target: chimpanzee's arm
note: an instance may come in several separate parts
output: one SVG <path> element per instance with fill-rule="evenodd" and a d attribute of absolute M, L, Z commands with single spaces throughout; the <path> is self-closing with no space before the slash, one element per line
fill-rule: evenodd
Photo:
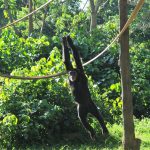
<path fill-rule="evenodd" d="M 83 72 L 84 72 L 83 69 L 82 64 L 80 59 L 79 54 L 76 48 L 73 43 L 72 38 L 71 40 L 70 36 L 67 36 L 67 40 L 69 45 L 72 50 L 75 61 L 77 68 L 78 69 Z"/>
<path fill-rule="evenodd" d="M 62 46 L 63 60 L 67 71 L 69 71 L 73 69 L 73 67 L 70 61 L 69 49 L 67 45 L 67 38 L 65 37 L 63 37 L 62 41 L 63 39 L 62 43 L 63 41 Z"/>

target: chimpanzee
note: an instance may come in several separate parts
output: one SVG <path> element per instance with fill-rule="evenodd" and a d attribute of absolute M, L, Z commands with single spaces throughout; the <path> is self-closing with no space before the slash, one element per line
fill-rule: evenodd
<path fill-rule="evenodd" d="M 74 45 L 72 40 L 69 35 L 68 37 L 63 37 L 62 52 L 63 50 L 63 60 L 67 71 L 69 75 L 69 82 L 72 92 L 73 95 L 77 104 L 77 108 L 78 116 L 83 125 L 90 135 L 91 139 L 94 140 L 95 138 L 95 133 L 93 129 L 87 121 L 87 114 L 90 113 L 97 118 L 102 128 L 102 133 L 104 134 L 108 134 L 108 131 L 105 124 L 102 116 L 98 110 L 96 106 L 93 102 L 91 98 L 90 92 L 88 88 L 88 82 L 86 77 L 84 73 L 83 67 L 78 53 L 77 49 Z M 73 67 L 70 61 L 69 49 L 71 48 L 76 65 L 76 69 L 74 68 Z"/>

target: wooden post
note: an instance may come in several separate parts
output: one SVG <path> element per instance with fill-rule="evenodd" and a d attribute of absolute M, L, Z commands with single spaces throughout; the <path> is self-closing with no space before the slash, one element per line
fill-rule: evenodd
<path fill-rule="evenodd" d="M 120 53 L 120 63 L 121 79 L 122 91 L 123 109 L 123 119 L 124 131 L 123 144 L 124 150 L 136 150 L 140 149 L 140 141 L 139 139 L 135 140 L 134 124 L 133 117 L 133 106 L 131 88 L 131 78 L 130 69 L 129 50 L 129 29 L 127 29 L 123 34 L 120 39 L 121 52 Z M 125 24 L 127 20 L 127 0 L 121 0 L 119 1 L 120 11 L 120 30 L 122 29 Z"/>

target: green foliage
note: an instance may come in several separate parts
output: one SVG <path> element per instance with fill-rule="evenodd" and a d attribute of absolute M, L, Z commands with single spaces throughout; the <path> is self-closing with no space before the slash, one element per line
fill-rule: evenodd
<path fill-rule="evenodd" d="M 118 0 L 109 0 L 106 5 L 99 10 L 98 16 L 98 24 L 96 29 L 89 33 L 90 19 L 90 13 L 89 9 L 83 11 L 79 9 L 80 1 L 76 0 L 70 0 L 64 1 L 56 0 L 49 4 L 46 8 L 39 11 L 34 17 L 34 32 L 28 38 L 28 19 L 15 25 L 21 35 L 15 35 L 13 28 L 6 29 L 1 32 L 0 43 L 0 73 L 11 73 L 12 75 L 29 76 L 39 76 L 56 73 L 65 70 L 62 61 L 59 49 L 61 49 L 61 38 L 65 35 L 70 34 L 81 55 L 83 62 L 86 62 L 101 52 L 117 34 L 119 27 L 118 4 Z M 63 134 L 80 132 L 85 133 L 77 117 L 76 109 L 69 91 L 66 75 L 52 79 L 27 81 L 4 79 L 0 78 L 0 144 L 6 148 L 11 149 L 17 145 L 44 143 L 51 144 L 54 139 L 59 139 L 64 138 Z M 119 50 L 118 44 L 114 44 L 104 55 L 84 68 L 89 78 L 89 87 L 91 92 L 92 98 L 100 109 L 105 120 L 109 123 L 121 123 L 121 112 L 122 106 L 120 82 L 120 76 L 118 64 Z M 150 107 L 150 91 L 150 59 L 149 48 L 150 50 L 148 15 L 149 5 L 145 4 L 143 8 L 138 15 L 136 20 L 130 28 L 131 32 L 131 44 L 132 82 L 132 86 L 134 105 L 134 113 L 137 118 L 145 116 L 149 117 Z M 28 13 L 28 1 L 10 0 L 9 5 L 13 20 L 20 18 Z M 117 136 L 114 136 L 105 141 L 98 141 L 106 144 L 110 148 L 118 149 L 120 134 L 120 126 L 115 125 L 110 127 L 110 132 Z M 7 11 L 5 10 L 3 1 L 1 0 L 0 17 L 1 15 L 0 26 L 5 25 L 10 22 Z M 99 134 L 100 130 L 99 123 L 89 115 L 89 121 Z M 46 2 L 43 0 L 38 0 L 33 2 L 34 10 Z M 43 27 L 43 33 L 40 32 L 43 22 L 44 13 L 46 13 L 45 23 Z M 129 5 L 129 14 L 133 10 L 134 6 Z M 61 149 L 70 148 L 70 144 L 59 148 Z M 79 141 L 83 141 L 84 133 L 83 136 L 78 136 Z M 89 146 L 88 149 L 97 149 L 97 147 Z M 145 138 L 145 146 L 143 149 L 148 145 Z M 82 145 L 80 149 L 86 149 Z M 141 128 L 139 132 L 144 132 Z M 98 147 L 104 147 L 98 144 Z M 147 121 L 141 123 L 149 123 Z"/>
<path fill-rule="evenodd" d="M 3 134 L 3 140 L 5 140 L 8 135 L 7 131 L 5 136 L 5 130 L 9 126 L 5 123 L 8 117 L 6 117 L 10 114 L 16 118 L 12 120 L 12 123 L 9 127 L 10 128 L 9 135 L 10 139 L 5 141 L 7 142 L 11 140 L 13 146 L 18 143 L 23 143 L 23 141 L 34 143 L 36 142 L 40 142 L 41 138 L 43 143 L 49 143 L 49 140 L 57 136 L 66 132 L 77 132 L 80 128 L 80 124 L 77 118 L 76 107 L 73 103 L 70 93 L 68 91 L 67 79 L 64 77 L 58 77 L 53 79 L 29 81 L 13 80 L 14 79 L 9 80 L 7 79 L 3 80 L 3 85 L 2 90 L 0 96 L 0 100 L 1 104 L 0 109 L 1 115 L 3 118 L 1 126 L 1 130 L 0 134 Z M 12 72 L 13 75 L 29 76 L 33 76 L 47 74 L 50 72 L 53 74 L 64 69 L 63 63 L 62 63 L 59 51 L 56 47 L 51 51 L 48 61 L 44 58 L 37 62 L 35 66 L 32 66 L 30 70 L 26 68 L 22 69 L 17 69 Z M 100 109 L 105 116 L 107 121 L 112 121 L 112 116 L 115 116 L 110 110 L 116 111 L 116 105 L 109 104 L 109 100 L 106 102 L 106 97 L 100 96 L 98 87 L 89 77 L 89 85 L 93 100 L 97 103 Z M 100 128 L 98 122 L 90 119 L 93 127 L 97 127 L 97 132 L 100 132 Z M 114 85 L 109 89 L 118 90 L 118 86 Z M 108 104 L 112 109 L 101 109 L 102 108 L 107 107 Z M 12 138 L 16 140 L 14 142 Z M 118 114 L 117 112 L 116 118 Z"/>
<path fill-rule="evenodd" d="M 23 141 L 32 142 L 30 143 L 41 141 L 39 140 L 44 139 L 40 142 L 46 142 L 56 135 L 65 132 L 63 131 L 68 131 L 75 130 L 76 127 L 74 126 L 77 119 L 76 114 L 74 109 L 71 109 L 71 107 L 74 108 L 71 98 L 68 92 L 68 88 L 66 85 L 66 78 L 59 77 L 61 78 L 54 79 L 33 81 L 8 80 L 7 79 L 3 80 L 3 86 L 2 91 L 0 95 L 0 99 L 1 103 L 0 110 L 3 119 L 1 123 L 1 129 L 0 134 L 3 135 L 3 141 L 8 142 L 11 140 L 12 144 L 19 143 L 23 143 Z M 12 74 L 17 75 L 41 75 L 49 72 L 54 73 L 59 70 L 62 70 L 62 62 L 56 65 L 57 61 L 61 61 L 58 49 L 55 47 L 53 51 L 52 51 L 48 61 L 44 58 L 39 61 L 35 66 L 31 67 L 31 70 L 26 69 L 20 69 L 12 72 Z M 15 141 L 7 138 L 8 134 L 10 137 L 15 139 Z M 8 132 L 4 131 L 8 130 Z"/>
<path fill-rule="evenodd" d="M 3 144 L 3 146 L 9 148 L 7 147 L 12 147 L 12 144 L 15 140 L 13 136 L 16 132 L 18 121 L 17 117 L 14 115 L 10 113 L 8 113 L 4 118 L 1 122 L 0 120 L 0 131 L 1 129 L 0 135 L 1 139 L 0 143 L 2 147 Z"/>
<path fill-rule="evenodd" d="M 133 87 L 133 93 L 134 107 L 135 115 L 138 117 L 146 116 L 149 117 L 150 115 L 150 101 L 149 103 L 150 95 L 150 90 L 149 92 L 150 86 L 150 52 L 149 54 L 150 41 L 148 41 L 148 42 L 136 44 L 135 46 L 131 48 L 132 61 L 132 69 Z"/>
<path fill-rule="evenodd" d="M 83 138 L 79 141 L 77 142 L 76 143 L 74 139 L 72 140 L 67 140 L 67 139 L 58 143 L 58 140 L 57 142 L 52 144 L 53 145 L 44 145 L 46 144 L 40 145 L 31 145 L 31 144 L 26 147 L 21 148 L 21 149 L 36 150 L 46 149 L 61 150 L 71 150 L 75 149 L 82 150 L 84 149 L 89 150 L 111 150 L 109 149 L 118 150 L 122 150 L 122 142 L 123 128 L 122 124 L 115 124 L 111 125 L 109 124 L 108 128 L 110 132 L 111 133 L 109 137 L 106 138 L 101 135 L 98 135 L 96 141 L 94 141 L 94 142 L 89 139 L 85 138 Z M 135 120 L 135 125 L 136 133 L 135 131 L 136 137 L 137 137 L 142 140 L 141 144 L 140 149 L 145 150 L 149 150 L 150 144 L 149 135 L 150 137 L 150 127 L 149 129 L 150 123 L 150 119 L 146 118 L 145 118 L 141 120 Z M 144 125 L 144 129 L 143 127 Z"/>
<path fill-rule="evenodd" d="M 120 85 L 119 83 L 113 84 L 108 88 L 103 89 L 103 92 L 100 90 L 97 84 L 93 84 L 95 83 L 89 77 L 89 83 L 90 91 L 92 95 L 92 99 L 95 101 L 98 106 L 100 110 L 100 111 L 104 117 L 106 121 L 113 123 L 118 122 L 118 124 L 121 120 L 122 101 L 120 97 Z M 99 124 L 97 124 L 95 128 L 96 129 L 98 129 Z"/>
<path fill-rule="evenodd" d="M 10 72 L 14 69 L 24 67 L 29 67 L 35 63 L 36 59 L 38 59 L 41 57 L 45 56 L 45 57 L 49 55 L 49 47 L 48 49 L 49 43 L 46 38 L 47 37 L 43 36 L 39 39 L 35 39 L 31 37 L 30 37 L 26 39 L 22 37 L 23 38 L 20 38 L 13 32 L 9 30 L 5 30 L 2 32 L 2 36 L 0 39 L 0 63 L 1 71 L 6 72 Z"/>

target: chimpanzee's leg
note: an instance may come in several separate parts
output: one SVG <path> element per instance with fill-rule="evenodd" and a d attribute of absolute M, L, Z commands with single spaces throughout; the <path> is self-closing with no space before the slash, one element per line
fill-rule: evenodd
<path fill-rule="evenodd" d="M 77 108 L 78 116 L 81 122 L 87 131 L 89 133 L 92 140 L 95 140 L 95 133 L 93 129 L 89 124 L 87 121 L 87 117 L 88 111 L 85 106 L 80 105 L 78 104 Z"/>
<path fill-rule="evenodd" d="M 102 133 L 104 134 L 108 134 L 108 130 L 104 122 L 103 118 L 101 114 L 98 110 L 98 109 L 94 103 L 92 101 L 89 107 L 89 110 L 91 114 L 95 116 L 98 120 L 102 128 Z"/>

